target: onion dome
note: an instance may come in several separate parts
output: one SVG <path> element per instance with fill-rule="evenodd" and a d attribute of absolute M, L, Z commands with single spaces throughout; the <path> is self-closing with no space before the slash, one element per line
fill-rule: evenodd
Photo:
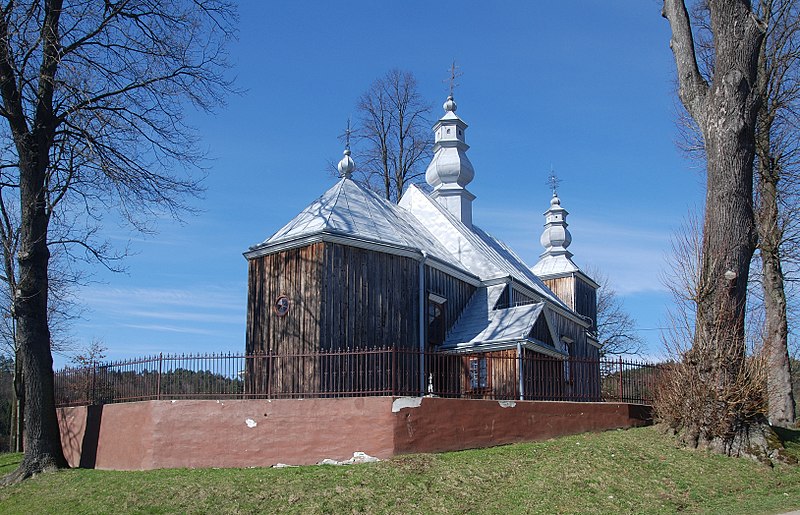
<path fill-rule="evenodd" d="M 350 179 L 355 166 L 353 159 L 350 157 L 351 153 L 350 149 L 345 149 L 343 153 L 344 157 L 340 161 L 337 167 L 341 177 L 345 178 Z"/>
<path fill-rule="evenodd" d="M 467 126 L 455 113 L 457 106 L 451 93 L 443 105 L 445 113 L 434 126 L 435 142 L 433 149 L 434 155 L 426 171 L 425 177 L 427 183 L 434 189 L 430 195 L 468 227 L 472 227 L 472 201 L 476 197 L 465 188 L 474 179 L 474 168 L 466 154 L 469 147 L 465 141 L 465 133 Z"/>

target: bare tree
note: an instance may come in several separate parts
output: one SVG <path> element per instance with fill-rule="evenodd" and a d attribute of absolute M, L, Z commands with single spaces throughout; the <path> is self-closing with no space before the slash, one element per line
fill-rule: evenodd
<path fill-rule="evenodd" d="M 767 359 L 768 416 L 771 424 L 786 427 L 795 423 L 795 403 L 792 390 L 792 379 L 788 349 L 788 324 L 783 252 L 797 253 L 798 248 L 786 249 L 788 224 L 786 214 L 791 213 L 795 219 L 800 212 L 797 200 L 797 181 L 800 177 L 800 147 L 797 133 L 800 120 L 800 21 L 800 9 L 797 0 L 759 0 L 758 11 L 767 28 L 767 33 L 761 44 L 758 62 L 758 90 L 762 99 L 757 120 L 756 145 L 756 175 L 758 246 L 761 263 L 761 282 L 763 290 L 764 318 L 763 338 Z"/>
<path fill-rule="evenodd" d="M 359 147 L 357 173 L 364 182 L 387 199 L 395 202 L 399 201 L 406 185 L 424 180 L 425 168 L 431 157 L 432 145 L 428 118 L 432 108 L 419 94 L 413 73 L 392 69 L 383 77 L 376 80 L 357 102 L 358 119 L 357 140 Z"/>
<path fill-rule="evenodd" d="M 760 335 L 767 355 L 767 387 L 769 398 L 768 417 L 773 425 L 790 426 L 794 421 L 794 400 L 791 388 L 791 375 L 788 351 L 788 314 L 791 309 L 786 292 L 798 270 L 797 266 L 800 255 L 798 224 L 800 217 L 800 198 L 798 194 L 800 177 L 800 142 L 797 129 L 800 125 L 800 32 L 800 11 L 797 0 L 759 0 L 753 8 L 767 30 L 759 49 L 757 90 L 760 100 L 756 129 L 755 190 L 756 223 L 758 242 L 756 257 L 760 262 L 752 268 L 758 272 L 752 279 L 757 282 L 762 291 L 749 290 L 756 295 L 760 306 L 754 306 L 763 321 L 763 328 L 750 327 Z M 700 1 L 693 4 L 692 17 L 700 72 L 706 81 L 711 80 L 714 64 L 714 42 L 708 2 Z M 680 125 L 684 130 L 685 149 L 692 156 L 703 162 L 705 150 L 699 126 L 689 117 Z"/>
<path fill-rule="evenodd" d="M 643 348 L 643 341 L 636 331 L 636 322 L 630 314 L 625 309 L 621 299 L 611 285 L 607 274 L 595 267 L 588 267 L 586 273 L 595 280 L 599 286 L 597 293 L 597 332 L 598 340 L 601 346 L 600 351 L 600 356 L 615 355 L 641 355 Z"/>
<path fill-rule="evenodd" d="M 3 4 L 0 13 L 0 115 L 7 122 L 0 127 L 0 217 L 10 219 L 17 212 L 19 222 L 17 255 L 4 255 L 4 260 L 17 262 L 12 307 L 24 376 L 26 408 L 24 458 L 18 469 L 5 479 L 10 483 L 40 471 L 65 466 L 54 405 L 51 336 L 48 320 L 49 266 L 52 247 L 106 263 L 115 256 L 97 236 L 98 222 L 113 209 L 137 228 L 146 230 L 149 215 L 177 214 L 187 207 L 185 199 L 198 193 L 200 174 L 194 173 L 202 157 L 193 131 L 185 125 L 182 113 L 188 104 L 208 111 L 222 104 L 231 84 L 223 75 L 226 65 L 225 45 L 233 33 L 234 9 L 224 0 L 142 0 L 98 1 L 30 0 Z M 0 220 L 3 230 L 14 225 Z"/>
<path fill-rule="evenodd" d="M 726 394 L 739 380 L 745 367 L 745 305 L 750 263 L 757 241 L 753 205 L 753 174 L 756 120 L 760 104 L 757 76 L 759 50 L 765 34 L 765 26 L 753 11 L 749 0 L 708 0 L 709 24 L 713 44 L 708 79 L 701 74 L 698 62 L 698 50 L 695 44 L 692 25 L 684 0 L 664 0 L 662 15 L 669 21 L 672 31 L 671 46 L 676 61 L 680 100 L 702 133 L 706 159 L 707 189 L 702 235 L 702 249 L 692 347 L 683 358 L 694 372 L 693 377 L 703 384 L 707 393 L 702 398 L 704 410 L 690 412 L 696 416 L 680 418 L 671 422 L 683 431 L 687 442 L 695 445 L 706 444 L 731 453 L 735 443 L 758 422 L 758 414 L 741 409 L 747 404 L 733 405 Z"/>

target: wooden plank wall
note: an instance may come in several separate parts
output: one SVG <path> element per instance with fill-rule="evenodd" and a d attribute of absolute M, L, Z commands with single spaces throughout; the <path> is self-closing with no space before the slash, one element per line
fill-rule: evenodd
<path fill-rule="evenodd" d="M 247 330 L 246 328 L 246 353 L 258 353 L 293 354 L 317 351 L 320 334 L 320 298 L 321 280 L 320 271 L 324 250 L 323 244 L 318 243 L 256 258 L 249 261 Z M 319 389 L 318 363 L 311 359 L 286 360 L 268 371 L 266 365 L 263 370 L 252 370 L 253 384 L 259 384 L 269 389 L 271 393 L 278 394 L 282 391 L 313 392 Z M 289 312 L 284 316 L 278 316 L 273 309 L 276 299 L 283 294 L 289 299 Z M 268 375 L 265 382 L 261 376 Z"/>
<path fill-rule="evenodd" d="M 259 257 L 249 261 L 248 301 L 248 315 L 246 341 L 247 353 L 258 352 L 289 353 L 311 352 L 316 350 L 320 332 L 320 296 L 316 293 L 321 287 L 320 267 L 324 250 L 322 242 L 308 246 Z M 273 304 L 280 295 L 286 295 L 290 300 L 289 310 L 286 316 L 280 317 L 273 310 Z"/>
<path fill-rule="evenodd" d="M 445 305 L 445 320 L 447 332 L 451 329 L 466 306 L 476 289 L 475 287 L 465 282 L 451 276 L 437 269 L 426 266 L 426 288 L 428 292 L 433 293 L 448 299 Z M 425 302 L 430 302 L 427 298 Z"/>
<path fill-rule="evenodd" d="M 579 277 L 564 277 L 544 280 L 545 284 L 566 304 L 575 311 L 584 316 L 591 318 L 593 323 L 592 330 L 596 330 L 596 320 L 597 316 L 596 299 L 596 292 L 593 287 Z"/>
<path fill-rule="evenodd" d="M 548 288 L 569 307 L 574 310 L 575 308 L 575 295 L 574 280 L 570 275 L 566 277 L 564 277 L 549 279 L 544 279 L 543 281 Z"/>
<path fill-rule="evenodd" d="M 517 290 L 512 288 L 512 293 L 511 306 L 518 306 L 530 304 L 537 302 L 523 293 Z"/>
<path fill-rule="evenodd" d="M 575 311 L 582 315 L 589 317 L 592 321 L 591 331 L 596 331 L 597 308 L 596 291 L 593 287 L 579 277 L 576 277 L 575 292 Z"/>
<path fill-rule="evenodd" d="M 413 259 L 332 243 L 325 243 L 324 259 L 322 265 L 323 284 L 321 296 L 321 328 L 319 344 L 325 350 L 395 346 L 399 348 L 417 348 L 419 272 L 418 262 Z"/>

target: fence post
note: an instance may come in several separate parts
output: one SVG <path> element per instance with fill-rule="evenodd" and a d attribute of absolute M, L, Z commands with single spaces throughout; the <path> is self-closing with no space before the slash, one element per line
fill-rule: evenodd
<path fill-rule="evenodd" d="M 619 394 L 620 402 L 623 402 L 623 360 L 621 355 L 618 362 L 619 364 Z"/>
<path fill-rule="evenodd" d="M 392 359 L 391 372 L 392 392 L 392 396 L 397 396 L 397 387 L 396 383 L 397 379 L 397 363 L 396 346 L 396 342 L 392 346 Z"/>
<path fill-rule="evenodd" d="M 518 382 L 519 396 L 519 400 L 524 400 L 524 386 L 523 363 L 523 359 L 521 347 L 521 343 L 517 341 L 517 362 L 518 360 L 517 368 Z"/>
<path fill-rule="evenodd" d="M 163 353 L 159 353 L 158 369 L 157 382 L 157 389 L 156 396 L 157 400 L 161 400 L 161 380 L 163 360 Z"/>
<path fill-rule="evenodd" d="M 266 374 L 267 384 L 267 398 L 271 400 L 271 390 L 273 375 L 273 365 L 272 352 L 273 351 L 269 350 L 267 356 L 267 369 Z"/>

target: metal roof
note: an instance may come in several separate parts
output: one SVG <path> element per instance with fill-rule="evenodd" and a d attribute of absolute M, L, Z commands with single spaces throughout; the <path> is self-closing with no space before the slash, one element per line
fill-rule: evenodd
<path fill-rule="evenodd" d="M 564 255 L 552 256 L 554 255 L 546 255 L 539 260 L 531 269 L 532 273 L 540 277 L 545 277 L 565 275 L 581 271 L 579 267 L 569 258 Z"/>
<path fill-rule="evenodd" d="M 403 209 L 348 178 L 343 178 L 265 241 L 252 247 L 246 255 L 269 252 L 273 247 L 276 251 L 285 248 L 287 243 L 301 241 L 313 235 L 328 234 L 361 240 L 417 252 L 425 252 L 430 256 L 463 272 L 464 268 L 452 255 L 428 230 L 422 223 Z"/>
<path fill-rule="evenodd" d="M 425 225 L 430 231 L 468 271 L 485 281 L 493 279 L 511 277 L 517 282 L 527 287 L 543 297 L 565 309 L 569 309 L 528 267 L 516 253 L 503 243 L 475 225 L 468 228 L 437 202 L 416 186 L 410 185 L 400 202 L 400 206 L 406 209 Z"/>
<path fill-rule="evenodd" d="M 545 309 L 545 302 L 498 309 L 494 309 L 506 285 L 501 284 L 478 288 L 447 337 L 442 346 L 442 350 L 457 351 L 488 350 L 488 347 L 508 348 L 519 342 L 529 348 L 555 356 L 563 355 L 562 351 L 532 339 L 530 335 L 534 325 Z"/>
<path fill-rule="evenodd" d="M 443 348 L 459 351 L 520 342 L 539 351 L 556 355 L 562 354 L 559 350 L 549 347 L 537 349 L 543 345 L 529 336 L 535 322 L 543 313 L 545 302 L 499 309 L 494 309 L 510 278 L 513 283 L 538 295 L 552 307 L 572 312 L 527 266 L 507 245 L 476 226 L 467 227 L 445 208 L 416 186 L 410 186 L 398 206 L 348 178 L 343 178 L 265 241 L 252 247 L 245 255 L 249 258 L 320 240 L 341 241 L 362 245 L 366 242 L 386 251 L 410 255 L 425 253 L 457 276 L 461 275 L 479 286 L 446 338 Z"/>

